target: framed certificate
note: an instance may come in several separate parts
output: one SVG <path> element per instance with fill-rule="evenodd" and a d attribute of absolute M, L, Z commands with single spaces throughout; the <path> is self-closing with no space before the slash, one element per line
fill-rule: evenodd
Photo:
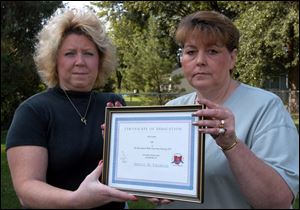
<path fill-rule="evenodd" d="M 122 107 L 106 108 L 104 139 L 103 154 L 104 165 L 103 167 L 102 182 L 107 185 L 130 193 L 138 196 L 151 197 L 202 203 L 203 199 L 204 159 L 204 134 L 200 133 L 197 126 L 192 125 L 193 121 L 198 121 L 200 117 L 191 115 L 196 111 L 204 108 L 203 105 L 193 105 L 189 106 L 160 106 L 138 107 Z"/>

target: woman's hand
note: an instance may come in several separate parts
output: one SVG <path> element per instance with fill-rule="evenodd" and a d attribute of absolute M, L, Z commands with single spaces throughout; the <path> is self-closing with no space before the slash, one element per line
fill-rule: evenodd
<path fill-rule="evenodd" d="M 234 145 L 237 140 L 235 129 L 235 121 L 233 113 L 229 109 L 218 104 L 212 102 L 206 99 L 198 99 L 198 103 L 206 105 L 206 109 L 199 110 L 193 114 L 200 117 L 204 117 L 204 120 L 200 120 L 197 122 L 193 123 L 193 125 L 200 126 L 199 131 L 201 132 L 210 134 L 216 141 L 217 144 L 223 149 L 229 148 Z"/>
<path fill-rule="evenodd" d="M 95 170 L 88 175 L 83 181 L 77 190 L 73 194 L 72 200 L 75 208 L 91 208 L 104 205 L 113 201 L 118 202 L 123 202 L 131 200 L 132 201 L 138 201 L 137 197 L 113 188 L 103 184 L 99 180 L 100 175 L 101 177 L 103 166 L 103 161 L 101 160 Z M 122 105 L 118 100 L 114 103 L 110 102 L 107 103 L 107 107 L 121 107 Z M 101 124 L 102 134 L 104 134 L 105 124 Z"/>
<path fill-rule="evenodd" d="M 121 102 L 117 101 L 115 103 L 111 102 L 107 102 L 106 106 L 109 107 L 115 107 L 113 106 L 118 107 L 122 107 L 123 106 Z M 105 123 L 101 125 L 102 135 L 104 137 Z"/>
<path fill-rule="evenodd" d="M 128 194 L 128 193 L 115 189 L 103 184 L 99 180 L 100 175 L 101 177 L 103 165 L 103 161 L 101 160 L 95 170 L 88 175 L 84 180 L 76 191 L 74 191 L 72 200 L 76 208 L 91 208 L 103 205 L 115 201 L 115 202 L 136 201 L 138 200 L 136 196 Z"/>

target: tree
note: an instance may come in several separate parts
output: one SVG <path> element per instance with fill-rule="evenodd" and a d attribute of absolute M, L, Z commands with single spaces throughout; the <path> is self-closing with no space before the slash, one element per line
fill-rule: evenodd
<path fill-rule="evenodd" d="M 291 90 L 299 90 L 299 84 L 299 2 L 295 1 L 215 1 L 105 1 L 94 3 L 102 9 L 99 15 L 107 18 L 111 24 L 110 32 L 118 49 L 119 55 L 120 69 L 123 75 L 123 79 L 127 84 L 122 87 L 130 89 L 134 86 L 143 86 L 142 74 L 132 71 L 133 66 L 128 67 L 130 59 L 134 62 L 138 62 L 137 50 L 142 50 L 142 47 L 136 48 L 138 40 L 144 40 L 143 46 L 146 48 L 146 40 L 150 44 L 148 37 L 149 30 L 148 19 L 153 16 L 156 26 L 156 37 L 163 43 L 165 43 L 165 48 L 156 48 L 163 51 L 164 56 L 159 56 L 162 58 L 168 58 L 172 62 L 176 60 L 176 52 L 178 48 L 173 39 L 176 27 L 182 17 L 200 10 L 215 10 L 220 12 L 232 19 L 239 29 L 241 33 L 240 47 L 236 69 L 237 74 L 240 81 L 259 87 L 263 87 L 264 82 L 269 75 L 289 74 L 289 86 Z M 134 77 L 127 78 L 131 73 Z M 125 55 L 132 50 L 130 55 Z M 148 69 L 141 73 L 145 74 Z M 291 100 L 295 101 L 295 97 Z"/>
<path fill-rule="evenodd" d="M 271 2 L 253 2 L 247 6 L 245 10 L 240 15 L 235 22 L 241 32 L 241 44 L 239 52 L 239 60 L 237 64 L 237 70 L 240 76 L 239 79 L 247 83 L 257 86 L 262 87 L 264 82 L 268 77 L 268 75 L 288 75 L 289 87 L 291 91 L 295 94 L 295 90 L 299 90 L 299 6 L 299 2 L 289 2 L 273 1 Z M 291 96 L 290 101 L 291 113 L 297 108 L 297 100 L 296 95 Z"/>
<path fill-rule="evenodd" d="M 175 61 L 171 59 L 164 54 L 164 51 L 167 47 L 164 39 L 159 39 L 157 32 L 159 32 L 156 24 L 155 17 L 150 16 L 147 23 L 147 27 L 143 34 L 136 39 L 132 42 L 133 46 L 124 56 L 124 62 L 126 66 L 125 75 L 128 79 L 128 81 L 132 81 L 137 80 L 131 84 L 136 88 L 143 92 L 149 93 L 153 93 L 153 92 L 158 94 L 157 101 L 152 100 L 154 104 L 164 104 L 166 99 L 164 95 L 170 90 L 168 88 L 170 84 L 170 74 L 173 68 Z"/>
<path fill-rule="evenodd" d="M 40 90 L 40 81 L 35 71 L 35 67 L 32 56 L 36 33 L 41 29 L 43 21 L 51 15 L 58 7 L 63 5 L 61 1 L 42 1 L 38 2 L 34 1 L 1 1 L 1 129 L 6 129 L 9 125 L 14 111 L 21 101 Z"/>
<path fill-rule="evenodd" d="M 172 91 L 178 91 L 175 86 L 181 81 L 177 77 L 170 79 L 172 70 L 176 67 L 176 54 L 178 47 L 174 41 L 175 25 L 180 21 L 181 17 L 178 12 L 183 16 L 187 14 L 189 10 L 197 4 L 193 2 L 184 3 L 175 1 L 171 2 L 154 2 L 150 1 L 136 2 L 126 2 L 120 1 L 116 2 L 106 1 L 101 1 L 94 4 L 101 8 L 100 17 L 106 17 L 110 24 L 110 30 L 111 36 L 117 48 L 120 66 L 118 70 L 122 73 L 122 84 L 123 90 L 132 91 L 137 89 L 142 92 L 151 93 L 158 93 L 158 101 L 152 102 L 162 104 L 166 99 L 162 95 L 169 91 L 169 87 L 173 87 Z"/>

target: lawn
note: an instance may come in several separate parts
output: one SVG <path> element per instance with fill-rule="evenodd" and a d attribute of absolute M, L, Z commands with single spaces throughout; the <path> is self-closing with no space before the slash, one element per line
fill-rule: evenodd
<path fill-rule="evenodd" d="M 124 100 L 126 101 L 126 105 L 129 106 L 140 106 L 145 105 L 141 99 L 141 97 L 139 96 L 134 96 L 130 95 L 132 96 L 123 96 Z"/>

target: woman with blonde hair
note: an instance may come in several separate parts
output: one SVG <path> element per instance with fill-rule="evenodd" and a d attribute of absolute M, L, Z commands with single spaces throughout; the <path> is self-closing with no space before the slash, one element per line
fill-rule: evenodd
<path fill-rule="evenodd" d="M 38 72 L 43 82 L 47 85 L 48 89 L 31 97 L 22 103 L 17 109 L 7 135 L 7 157 L 14 187 L 23 208 L 114 208 L 121 209 L 125 208 L 125 201 L 138 199 L 134 196 L 109 187 L 100 183 L 99 179 L 103 168 L 102 157 L 103 140 L 101 126 L 104 122 L 105 106 L 119 106 L 125 103 L 120 96 L 110 93 L 95 92 L 95 88 L 103 86 L 115 67 L 114 49 L 104 30 L 102 25 L 96 15 L 89 11 L 67 10 L 53 16 L 44 26 L 38 35 L 38 40 L 34 57 Z"/>

